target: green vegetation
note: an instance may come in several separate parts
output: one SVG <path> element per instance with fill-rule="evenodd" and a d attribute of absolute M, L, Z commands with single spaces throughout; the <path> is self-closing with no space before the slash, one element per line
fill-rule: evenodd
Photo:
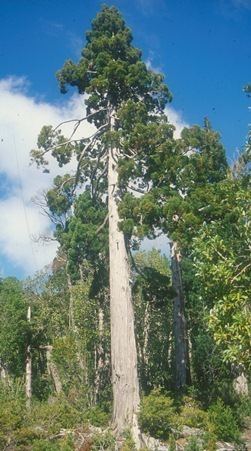
<path fill-rule="evenodd" d="M 138 49 L 132 46 L 132 36 L 117 8 L 104 6 L 93 22 L 79 63 L 67 61 L 57 75 L 62 93 L 69 87 L 76 87 L 80 95 L 85 94 L 86 116 L 73 121 L 73 132 L 70 139 L 63 136 L 62 129 L 44 126 L 38 138 L 38 148 L 32 151 L 32 158 L 39 166 L 48 167 L 47 154 L 51 153 L 61 168 L 72 159 L 77 163 L 76 173 L 57 176 L 45 196 L 47 213 L 54 224 L 54 234 L 59 246 L 52 267 L 22 282 L 12 278 L 0 279 L 0 449 L 47 451 L 76 449 L 77 444 L 87 450 L 114 450 L 116 439 L 120 440 L 123 451 L 133 451 L 140 447 L 138 430 L 168 443 L 173 451 L 185 428 L 191 436 L 184 441 L 186 451 L 215 450 L 218 439 L 241 444 L 241 433 L 251 409 L 248 394 L 251 356 L 250 261 L 251 238 L 250 138 L 232 169 L 229 165 L 219 135 L 205 118 L 203 125 L 185 128 L 178 139 L 174 139 L 174 126 L 169 123 L 165 113 L 165 106 L 172 98 L 163 76 L 147 68 Z M 156 250 L 144 251 L 140 248 L 142 240 L 155 238 L 159 234 L 169 238 L 171 246 L 170 258 Z M 74 134 L 85 119 L 97 128 L 93 135 L 76 139 Z"/>

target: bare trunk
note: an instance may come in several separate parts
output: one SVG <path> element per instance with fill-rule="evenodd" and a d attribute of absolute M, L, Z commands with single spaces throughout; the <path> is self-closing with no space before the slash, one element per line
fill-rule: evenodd
<path fill-rule="evenodd" d="M 182 388 L 187 384 L 188 362 L 188 351 L 186 331 L 185 306 L 185 302 L 182 283 L 180 263 L 181 257 L 176 241 L 171 244 L 171 260 L 172 280 L 172 284 L 176 294 L 173 300 L 173 323 L 174 339 L 175 361 L 176 378 L 175 382 L 176 388 Z"/>
<path fill-rule="evenodd" d="M 47 346 L 45 346 L 46 351 L 47 365 L 48 374 L 51 376 L 55 389 L 56 393 L 59 394 L 62 392 L 62 386 L 57 367 L 55 363 L 53 362 L 52 357 L 52 351 L 53 347 L 49 345 Z"/>
<path fill-rule="evenodd" d="M 82 372 L 82 377 L 83 381 L 88 381 L 88 377 L 87 373 L 86 364 L 83 359 L 79 344 L 79 341 L 77 335 L 77 330 L 75 322 L 74 307 L 74 298 L 73 294 L 71 277 L 68 270 L 68 263 L 67 261 L 66 267 L 66 271 L 67 283 L 69 294 L 69 329 L 71 333 L 75 334 L 75 338 L 77 347 L 77 361 L 78 359 L 79 366 Z M 84 279 L 81 265 L 79 265 L 80 277 L 82 283 Z"/>
<path fill-rule="evenodd" d="M 32 390 L 32 360 L 31 351 L 31 347 L 30 343 L 27 347 L 26 354 L 26 383 L 25 387 L 26 395 L 26 404 L 29 409 L 31 404 Z M 31 321 L 31 308 L 29 305 L 27 313 L 27 320 L 29 324 Z"/>
<path fill-rule="evenodd" d="M 109 243 L 110 265 L 110 299 L 111 321 L 111 353 L 112 375 L 113 397 L 113 422 L 118 433 L 122 433 L 127 428 L 131 429 L 137 447 L 139 447 L 139 435 L 137 419 L 137 413 L 139 405 L 139 387 L 137 369 L 137 357 L 134 324 L 134 316 L 130 283 L 130 272 L 127 252 L 124 234 L 119 229 L 119 219 L 117 203 L 117 199 L 119 194 L 117 162 L 118 154 L 117 149 L 109 149 L 108 176 L 108 199 L 109 221 Z M 112 130 L 115 123 L 111 123 Z"/>
<path fill-rule="evenodd" d="M 233 383 L 233 387 L 236 394 L 240 396 L 247 396 L 249 395 L 248 382 L 247 378 L 245 374 L 243 365 L 239 365 L 235 364 L 234 366 L 233 364 L 232 370 L 234 373 L 235 377 Z"/>
<path fill-rule="evenodd" d="M 68 263 L 67 261 L 66 268 L 66 272 L 67 282 L 69 294 L 69 328 L 71 332 L 73 332 L 75 328 L 74 315 L 74 301 L 72 291 L 72 287 L 71 278 L 68 269 Z"/>
<path fill-rule="evenodd" d="M 148 302 L 145 309 L 144 322 L 144 327 L 143 334 L 144 338 L 143 343 L 143 349 L 142 353 L 144 369 L 146 370 L 146 368 L 149 362 L 148 347 L 149 338 L 150 320 L 150 303 Z"/>
<path fill-rule="evenodd" d="M 234 389 L 237 394 L 241 396 L 248 396 L 249 392 L 248 391 L 248 382 L 246 377 L 244 373 L 242 372 L 234 381 Z"/>
<path fill-rule="evenodd" d="M 95 402 L 97 402 L 98 396 L 100 391 L 101 381 L 101 376 L 102 370 L 104 366 L 104 351 L 103 347 L 104 329 L 104 313 L 101 307 L 99 307 L 98 314 L 98 323 L 99 339 L 98 343 L 97 348 L 95 351 L 96 357 L 96 362 L 97 360 L 96 366 L 95 373 L 96 371 L 95 378 Z"/>
<path fill-rule="evenodd" d="M 1 360 L 0 358 L 0 380 L 4 383 L 2 384 L 7 385 L 9 382 L 9 376 L 7 368 Z"/>

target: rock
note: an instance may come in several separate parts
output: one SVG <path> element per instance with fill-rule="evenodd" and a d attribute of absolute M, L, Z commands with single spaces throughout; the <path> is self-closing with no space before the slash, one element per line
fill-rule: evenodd
<path fill-rule="evenodd" d="M 152 437 L 150 437 L 144 434 L 142 434 L 142 438 L 144 442 L 144 444 L 147 448 L 150 451 L 168 451 L 169 449 L 168 445 L 167 445 L 163 443 L 159 440 Z"/>
<path fill-rule="evenodd" d="M 216 445 L 216 450 L 219 451 L 233 451 L 237 450 L 236 446 L 234 444 L 226 442 L 217 442 Z"/>
<path fill-rule="evenodd" d="M 182 437 L 199 436 L 203 434 L 203 431 L 200 429 L 199 428 L 195 428 L 187 426 L 183 426 L 183 427 L 179 434 L 180 437 Z"/>

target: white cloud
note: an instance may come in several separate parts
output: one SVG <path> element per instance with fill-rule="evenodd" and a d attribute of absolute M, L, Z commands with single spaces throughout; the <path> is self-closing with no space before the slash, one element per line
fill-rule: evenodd
<path fill-rule="evenodd" d="M 5 193 L 1 193 L 0 206 L 0 252 L 4 258 L 8 259 L 13 265 L 23 269 L 25 273 L 32 273 L 49 263 L 55 254 L 56 247 L 54 242 L 49 245 L 43 245 L 32 242 L 32 236 L 45 235 L 50 233 L 50 224 L 49 219 L 41 214 L 38 207 L 31 202 L 31 198 L 50 186 L 53 178 L 59 172 L 56 162 L 51 159 L 50 164 L 51 171 L 49 175 L 43 173 L 34 166 L 30 166 L 30 150 L 36 147 L 37 137 L 42 126 L 46 124 L 56 125 L 62 121 L 73 118 L 79 118 L 84 116 L 84 107 L 83 100 L 76 96 L 70 98 L 62 108 L 48 103 L 39 101 L 28 95 L 28 86 L 24 78 L 9 78 L 0 80 L 0 180 L 4 175 L 4 181 L 8 183 Z M 85 123 L 79 131 L 79 137 L 83 132 L 88 134 L 91 130 L 91 126 Z M 66 136 L 69 132 L 70 124 L 65 129 Z M 72 165 L 68 165 L 67 171 L 72 170 Z"/>
<path fill-rule="evenodd" d="M 188 127 L 189 126 L 187 122 L 182 118 L 182 114 L 170 106 L 169 106 L 167 107 L 166 107 L 165 111 L 168 118 L 169 122 L 175 126 L 174 137 L 177 138 L 181 135 L 180 134 L 184 127 Z"/>
<path fill-rule="evenodd" d="M 13 196 L 0 202 L 0 216 L 1 232 L 0 237 L 1 249 L 1 253 L 9 259 L 14 266 L 24 269 L 25 273 L 30 274 L 41 268 L 52 261 L 56 251 L 57 245 L 55 241 L 42 245 L 33 241 L 31 237 L 43 233 L 50 236 L 50 225 L 47 217 L 42 215 L 32 204 L 23 204 L 21 196 Z"/>
<path fill-rule="evenodd" d="M 51 185 L 53 179 L 59 170 L 55 161 L 50 158 L 50 174 L 45 174 L 34 166 L 30 166 L 30 150 L 36 147 L 37 137 L 43 125 L 47 124 L 56 125 L 64 120 L 83 117 L 85 113 L 84 99 L 74 95 L 61 107 L 37 99 L 28 95 L 29 86 L 25 79 L 12 77 L 7 79 L 0 80 L 0 219 L 0 255 L 15 267 L 21 269 L 27 274 L 31 274 L 40 269 L 45 265 L 51 262 L 56 252 L 56 243 L 43 244 L 34 242 L 33 236 L 50 235 L 50 221 L 31 200 L 33 198 Z M 178 113 L 169 106 L 166 111 L 170 121 L 177 127 L 177 135 L 186 124 Z M 78 137 L 91 134 L 93 129 L 88 123 L 84 122 L 78 132 Z M 72 124 L 67 124 L 64 129 L 66 136 L 70 133 Z M 72 170 L 74 163 L 67 166 L 68 173 Z M 152 244 L 165 245 L 161 238 L 159 243 Z M 3 183 L 7 183 L 3 193 Z"/>

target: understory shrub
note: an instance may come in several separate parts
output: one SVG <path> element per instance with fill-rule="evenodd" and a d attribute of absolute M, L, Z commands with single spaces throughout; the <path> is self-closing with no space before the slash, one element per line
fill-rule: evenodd
<path fill-rule="evenodd" d="M 110 419 L 110 413 L 103 410 L 100 406 L 97 405 L 87 409 L 86 410 L 83 414 L 83 418 L 85 422 L 89 422 L 92 425 L 98 427 L 107 427 Z"/>
<path fill-rule="evenodd" d="M 175 409 L 171 397 L 166 395 L 167 394 L 162 393 L 160 389 L 154 389 L 150 394 L 142 399 L 140 411 L 139 416 L 139 423 L 142 431 L 148 433 L 152 436 L 156 438 L 163 439 L 168 439 L 171 429 L 175 426 L 177 422 L 177 418 Z"/>
<path fill-rule="evenodd" d="M 215 434 L 217 438 L 226 441 L 231 441 L 238 442 L 240 438 L 240 431 L 237 422 L 231 409 L 229 406 L 225 406 L 222 400 L 219 399 L 216 403 L 210 406 L 208 410 L 209 422 L 209 430 Z"/>
<path fill-rule="evenodd" d="M 114 451 L 115 443 L 115 439 L 111 432 L 107 432 L 103 433 L 100 433 L 93 436 L 92 441 L 91 450 L 94 451 L 106 450 L 107 451 Z"/>
<path fill-rule="evenodd" d="M 202 409 L 196 401 L 191 397 L 187 396 L 183 398 L 183 404 L 181 408 L 180 409 L 178 420 L 179 424 L 183 426 L 184 425 L 191 427 L 198 428 L 205 428 L 208 422 L 208 416 L 206 411 L 202 410 Z"/>
<path fill-rule="evenodd" d="M 65 399 L 63 398 L 58 398 L 49 403 L 47 402 L 41 402 L 34 405 L 30 413 L 30 423 L 34 426 L 42 429 L 48 434 L 54 434 L 64 428 L 68 429 L 82 425 L 83 421 L 83 417 L 80 411 L 78 410 Z"/>
<path fill-rule="evenodd" d="M 185 451 L 203 451 L 203 448 L 201 443 L 199 442 L 197 437 L 193 436 L 191 436 L 188 441 L 187 445 L 185 447 Z"/>

